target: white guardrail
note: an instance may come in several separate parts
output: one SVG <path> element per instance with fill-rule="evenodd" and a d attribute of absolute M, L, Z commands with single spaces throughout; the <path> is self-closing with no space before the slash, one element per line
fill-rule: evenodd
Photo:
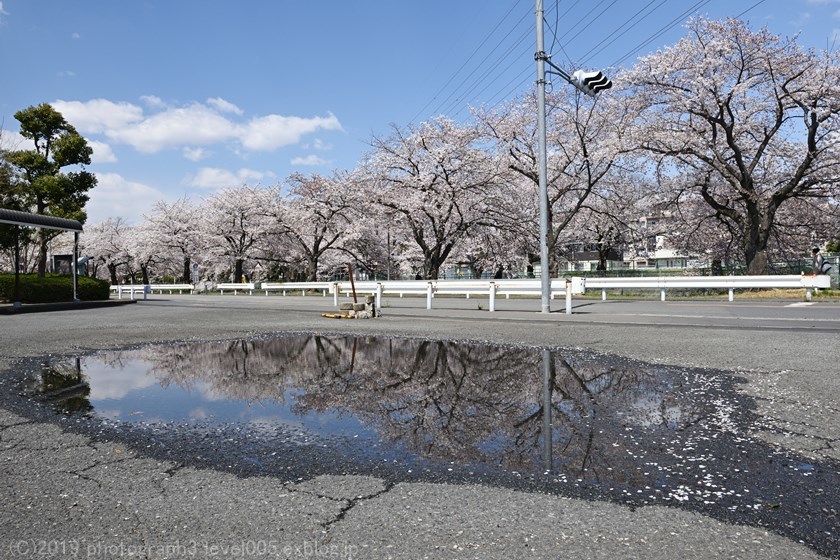
<path fill-rule="evenodd" d="M 551 298 L 566 296 L 566 314 L 571 314 L 571 296 L 577 294 L 583 294 L 587 291 L 601 289 L 602 299 L 606 300 L 607 290 L 626 289 L 660 290 L 660 300 L 665 300 L 666 291 L 678 289 L 715 289 L 728 290 L 729 301 L 734 301 L 734 289 L 773 288 L 805 289 L 806 299 L 810 300 L 814 288 L 830 288 L 830 277 L 826 275 L 787 275 L 783 276 L 708 276 L 609 278 L 589 278 L 551 279 Z M 356 293 L 375 295 L 379 307 L 383 296 L 390 295 L 402 297 L 406 295 L 426 296 L 426 309 L 431 309 L 435 295 L 488 296 L 488 311 L 495 311 L 495 296 L 504 295 L 507 299 L 512 295 L 541 297 L 541 281 L 537 279 L 494 280 L 425 280 L 403 281 L 360 281 L 355 283 Z M 339 297 L 351 295 L 352 289 L 350 281 L 335 282 L 262 284 L 267 296 L 270 291 L 282 291 L 284 295 L 291 291 L 319 291 L 325 296 L 331 292 L 337 307 Z"/>
<path fill-rule="evenodd" d="M 192 292 L 194 288 L 192 284 L 163 284 L 133 285 L 130 284 L 126 285 L 111 285 L 110 290 L 118 295 L 118 299 L 122 299 L 122 293 L 130 295 L 133 300 L 135 294 L 143 294 L 143 299 L 147 299 L 147 295 L 157 292 L 161 294 L 166 290 L 170 295 L 176 291 L 180 294 L 186 291 Z"/>
<path fill-rule="evenodd" d="M 607 290 L 632 289 L 660 291 L 660 300 L 665 301 L 667 290 L 684 289 L 715 289 L 728 290 L 729 301 L 733 301 L 735 289 L 772 288 L 804 289 L 808 301 L 814 289 L 830 287 L 830 275 L 786 275 L 782 276 L 699 276 L 600 278 L 585 278 L 551 279 L 551 298 L 564 296 L 566 300 L 566 314 L 572 314 L 572 295 L 584 294 L 588 290 L 601 290 L 602 300 L 607 299 Z M 496 280 L 423 280 L 401 281 L 355 281 L 356 294 L 375 295 L 378 308 L 384 295 L 401 296 L 407 295 L 426 296 L 426 309 L 431 309 L 436 295 L 484 296 L 488 297 L 488 311 L 495 311 L 496 296 L 541 296 L 541 281 L 537 279 L 500 279 Z M 339 296 L 349 296 L 353 289 L 350 281 L 334 282 L 244 283 L 222 283 L 215 286 L 223 295 L 225 291 L 248 291 L 249 295 L 258 290 L 264 291 L 266 296 L 272 291 L 280 291 L 284 296 L 289 292 L 320 292 L 322 296 L 332 293 L 334 305 L 339 306 Z M 191 285 L 115 285 L 110 287 L 121 299 L 123 294 L 128 294 L 133 300 L 135 294 L 142 294 L 144 300 L 151 291 L 190 289 Z"/>
<path fill-rule="evenodd" d="M 135 294 L 142 295 L 142 299 L 146 300 L 149 293 L 151 292 L 150 285 L 126 284 L 128 285 L 111 285 L 110 290 L 118 295 L 118 299 L 122 299 L 124 293 L 130 297 L 130 299 L 135 299 Z"/>
<path fill-rule="evenodd" d="M 811 300 L 812 290 L 816 288 L 829 288 L 831 279 L 828 275 L 765 275 L 761 276 L 731 276 L 663 277 L 609 278 L 587 278 L 585 284 L 587 289 L 595 290 L 602 289 L 602 300 L 606 300 L 606 289 L 639 289 L 660 290 L 660 300 L 665 301 L 667 290 L 682 289 L 723 289 L 728 290 L 728 301 L 734 301 L 734 289 L 769 288 L 796 289 L 806 289 L 806 300 Z"/>

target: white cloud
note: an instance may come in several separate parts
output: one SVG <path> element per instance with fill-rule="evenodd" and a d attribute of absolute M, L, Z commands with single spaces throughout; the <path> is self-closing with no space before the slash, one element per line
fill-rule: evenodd
<path fill-rule="evenodd" d="M 332 149 L 333 145 L 328 143 L 324 143 L 320 138 L 314 140 L 312 147 L 314 149 L 324 151 L 328 151 Z"/>
<path fill-rule="evenodd" d="M 200 160 L 205 158 L 210 154 L 203 148 L 199 148 L 183 147 L 183 156 L 187 159 L 194 162 L 200 161 Z"/>
<path fill-rule="evenodd" d="M 167 198 L 161 191 L 141 183 L 132 182 L 115 173 L 96 173 L 98 183 L 96 187 L 89 191 L 90 199 L 86 206 L 86 210 L 88 214 L 88 223 L 96 223 L 109 218 L 122 217 L 130 223 L 136 224 L 142 221 L 144 213 L 149 213 L 156 202 Z"/>
<path fill-rule="evenodd" d="M 292 159 L 290 163 L 293 165 L 302 166 L 322 166 L 326 165 L 330 162 L 316 155 L 312 154 L 304 157 L 296 157 Z"/>
<path fill-rule="evenodd" d="M 190 177 L 184 182 L 189 186 L 208 189 L 215 189 L 233 187 L 237 187 L 250 182 L 258 182 L 264 179 L 273 179 L 277 176 L 270 172 L 262 172 L 245 168 L 240 169 L 235 173 L 228 170 L 219 168 L 204 167 L 199 169 L 196 175 Z"/>
<path fill-rule="evenodd" d="M 78 32 L 74 32 L 73 34 L 72 32 L 71 38 L 75 40 L 79 40 L 81 37 L 81 36 Z"/>
<path fill-rule="evenodd" d="M 148 375 L 145 362 L 127 360 L 121 363 L 121 367 L 113 368 L 92 359 L 86 360 L 83 370 L 91 377 L 96 379 L 96 383 L 91 383 L 90 398 L 94 400 L 113 399 L 122 398 L 132 391 L 147 388 L 157 384 L 157 379 L 152 375 Z M 112 414 L 121 415 L 120 411 L 112 411 Z"/>
<path fill-rule="evenodd" d="M 107 163 L 113 163 L 117 161 L 117 159 L 110 146 L 105 143 L 88 139 L 87 142 L 89 146 L 93 149 L 92 163 L 96 164 Z"/>
<path fill-rule="evenodd" d="M 112 142 L 127 144 L 144 153 L 154 153 L 167 149 L 183 149 L 186 157 L 198 157 L 197 148 L 234 141 L 246 150 L 269 151 L 300 142 L 303 136 L 321 130 L 343 130 L 338 118 L 330 112 L 324 117 L 303 117 L 272 114 L 253 118 L 246 122 L 239 122 L 234 118 L 244 113 L 235 105 L 221 98 L 211 98 L 204 104 L 196 102 L 180 107 L 167 105 L 157 96 L 144 96 L 140 99 L 147 106 L 148 115 L 141 106 L 125 102 L 115 102 L 105 99 L 96 99 L 85 102 L 58 100 L 52 104 L 70 122 L 84 133 L 103 134 Z M 328 149 L 322 141 L 315 140 L 316 149 Z M 238 147 L 231 148 L 238 152 Z"/>
<path fill-rule="evenodd" d="M 3 6 L 3 2 L 0 2 L 0 16 L 3 16 L 10 15 L 8 12 L 4 11 Z M 2 21 L 2 18 L 0 18 L 0 21 Z"/>
<path fill-rule="evenodd" d="M 104 99 L 95 99 L 85 102 L 57 100 L 51 104 L 61 115 L 81 132 L 86 133 L 108 133 L 109 131 L 122 129 L 132 123 L 139 121 L 143 118 L 142 108 L 132 104 L 123 102 L 117 103 Z"/>
<path fill-rule="evenodd" d="M 75 72 L 67 70 L 68 71 L 61 71 L 57 72 L 57 76 L 62 77 L 75 77 L 77 74 Z"/>
<path fill-rule="evenodd" d="M 180 147 L 186 144 L 193 145 L 215 144 L 235 136 L 235 126 L 228 120 L 207 106 L 195 103 L 189 106 L 180 108 L 170 108 L 137 122 L 130 123 L 123 127 L 106 131 L 106 135 L 113 140 L 130 145 L 139 151 L 147 153 L 155 153 L 163 149 Z"/>
<path fill-rule="evenodd" d="M 248 149 L 263 151 L 270 151 L 288 145 L 298 143 L 303 135 L 320 130 L 343 130 L 339 120 L 330 112 L 328 117 L 320 117 L 306 118 L 290 116 L 270 115 L 253 119 L 243 128 L 240 139 L 244 147 Z"/>
<path fill-rule="evenodd" d="M 141 96 L 140 98 L 145 104 L 151 108 L 164 108 L 166 105 L 162 99 L 156 96 Z"/>
<path fill-rule="evenodd" d="M 227 101 L 221 98 L 211 98 L 207 100 L 207 104 L 222 112 L 232 113 L 238 115 L 242 115 L 243 113 L 242 109 L 241 109 L 234 104 Z"/>
<path fill-rule="evenodd" d="M 7 150 L 34 150 L 35 146 L 33 141 L 26 138 L 16 131 L 4 130 L 0 130 L 0 149 Z"/>

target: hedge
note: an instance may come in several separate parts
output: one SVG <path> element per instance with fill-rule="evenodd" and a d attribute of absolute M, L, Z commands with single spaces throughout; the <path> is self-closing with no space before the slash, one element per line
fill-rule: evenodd
<path fill-rule="evenodd" d="M 35 274 L 21 274 L 19 278 L 19 298 L 22 303 L 40 303 L 67 302 L 73 300 L 72 275 L 47 274 L 45 278 L 40 278 Z M 84 276 L 78 276 L 77 295 L 80 300 L 107 300 L 110 296 L 109 282 Z M 14 274 L 0 274 L 0 300 L 13 301 L 15 279 Z"/>

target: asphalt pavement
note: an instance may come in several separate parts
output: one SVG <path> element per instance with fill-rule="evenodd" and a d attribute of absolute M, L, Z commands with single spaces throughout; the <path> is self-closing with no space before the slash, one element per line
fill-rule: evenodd
<path fill-rule="evenodd" d="M 255 475 L 220 462 L 202 463 L 179 451 L 178 435 L 162 446 L 137 436 L 121 437 L 119 427 L 90 428 L 83 419 L 40 413 L 5 387 L 0 406 L 0 558 L 593 558 L 839 558 L 840 507 L 816 512 L 823 533 L 798 539 L 785 529 L 785 504 L 769 504 L 780 517 L 729 517 L 686 506 L 629 506 L 535 484 L 519 487 L 490 478 L 477 481 L 441 476 L 395 476 L 400 465 L 366 471 L 331 464 L 302 477 L 292 466 L 296 460 L 291 452 L 274 471 Z M 574 315 L 539 313 L 535 299 L 498 300 L 493 314 L 482 299 L 437 298 L 433 310 L 425 310 L 425 298 L 385 299 L 381 319 L 335 320 L 319 316 L 335 309 L 329 296 L 156 296 L 133 305 L 0 316 L 0 382 L 32 358 L 130 346 L 152 342 L 214 340 L 293 332 L 338 333 L 481 341 L 530 346 L 589 349 L 654 363 L 732 371 L 753 415 L 743 436 L 792 461 L 813 466 L 830 482 L 840 475 L 840 361 L 840 303 L 754 300 L 575 300 Z M 236 436 L 202 441 L 203 449 L 229 449 Z M 840 503 L 840 486 L 817 489 Z"/>

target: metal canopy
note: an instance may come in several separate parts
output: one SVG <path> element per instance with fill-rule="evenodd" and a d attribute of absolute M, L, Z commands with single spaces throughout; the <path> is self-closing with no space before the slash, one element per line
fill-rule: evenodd
<path fill-rule="evenodd" d="M 47 216 L 8 209 L 0 208 L 0 223 L 8 224 L 16 226 L 35 227 L 57 230 L 72 231 L 74 236 L 72 276 L 73 280 L 73 299 L 74 303 L 79 301 L 78 296 L 77 263 L 79 233 L 83 231 L 81 223 L 75 220 Z M 19 271 L 18 266 L 19 254 L 18 243 L 16 234 L 14 262 L 15 274 L 14 299 L 14 308 L 20 308 L 19 293 Z"/>
<path fill-rule="evenodd" d="M 59 230 L 78 232 L 83 232 L 83 227 L 79 221 L 42 215 L 1 208 L 0 209 L 0 223 L 31 227 L 38 227 Z"/>

